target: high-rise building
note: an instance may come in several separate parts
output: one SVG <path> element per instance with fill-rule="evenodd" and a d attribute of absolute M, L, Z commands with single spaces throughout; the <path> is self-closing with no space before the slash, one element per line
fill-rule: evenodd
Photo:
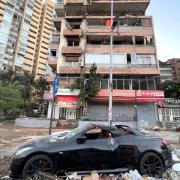
<path fill-rule="evenodd" d="M 56 103 L 54 113 L 54 119 L 76 119 L 80 112 L 80 118 L 88 120 L 105 120 L 107 123 L 108 115 L 108 96 L 110 52 L 110 27 L 106 26 L 111 14 L 111 0 L 56 0 L 55 7 L 55 11 L 53 20 L 56 31 L 52 32 L 49 54 L 49 65 L 53 68 L 54 72 L 60 74 L 60 83 L 59 90 L 56 97 Z M 160 73 L 159 66 L 156 54 L 156 48 L 152 17 L 145 14 L 147 8 L 151 0 L 130 0 L 126 1 L 118 0 L 114 0 L 114 15 L 113 19 L 116 19 L 117 25 L 113 31 L 113 59 L 112 63 L 113 81 L 113 122 L 128 121 L 133 122 L 136 118 L 145 125 L 154 125 L 158 122 L 157 107 L 157 103 L 162 102 L 164 98 L 164 92 L 160 90 Z M 89 102 L 85 114 L 81 114 L 77 103 L 78 90 L 74 91 L 70 90 L 71 85 L 79 78 L 81 72 L 88 74 L 90 67 L 94 62 L 97 67 L 97 72 L 101 74 L 103 79 L 100 85 L 101 90 L 96 97 Z M 48 117 L 50 117 L 51 107 L 50 101 Z M 49 81 L 52 81 L 53 77 L 49 77 Z"/>
<path fill-rule="evenodd" d="M 46 74 L 46 68 L 48 56 L 48 45 L 51 31 L 52 23 L 53 9 L 54 3 L 50 0 L 44 0 L 46 1 L 38 0 L 0 0 L 0 54 L 0 65 L 1 69 L 6 70 L 12 68 L 14 71 L 34 73 L 35 77 L 41 76 Z"/>

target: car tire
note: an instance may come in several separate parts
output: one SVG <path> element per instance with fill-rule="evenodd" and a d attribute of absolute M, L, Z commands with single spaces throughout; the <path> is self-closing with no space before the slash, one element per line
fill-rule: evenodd
<path fill-rule="evenodd" d="M 35 155 L 33 156 L 26 162 L 24 167 L 23 170 L 22 176 L 23 180 L 27 179 L 29 177 L 33 177 L 34 175 L 35 174 L 41 171 L 42 172 L 53 173 L 53 163 L 52 161 L 48 156 L 39 154 L 40 155 Z"/>
<path fill-rule="evenodd" d="M 140 170 L 141 174 L 150 176 L 151 177 L 155 177 L 159 178 L 162 177 L 163 172 L 164 168 L 163 162 L 160 157 L 161 156 L 159 156 L 155 153 L 151 152 L 147 152 L 149 153 L 144 154 L 141 159 L 140 162 L 139 167 L 140 165 Z"/>

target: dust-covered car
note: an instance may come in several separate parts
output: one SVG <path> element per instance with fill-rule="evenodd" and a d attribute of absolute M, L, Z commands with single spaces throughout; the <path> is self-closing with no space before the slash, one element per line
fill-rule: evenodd
<path fill-rule="evenodd" d="M 42 138 L 33 140 L 20 146 L 12 156 L 10 165 L 11 173 L 11 177 L 16 178 L 25 178 L 32 175 L 38 171 L 43 171 L 54 174 L 72 171 L 91 170 L 112 169 L 121 168 L 138 169 L 141 174 L 145 174 L 156 177 L 160 177 L 167 168 L 171 166 L 171 158 L 172 160 L 171 152 L 168 148 L 167 142 L 160 138 L 144 134 L 127 126 L 109 126 L 90 124 L 84 127 L 75 129 L 66 133 L 62 136 L 49 136 Z"/>

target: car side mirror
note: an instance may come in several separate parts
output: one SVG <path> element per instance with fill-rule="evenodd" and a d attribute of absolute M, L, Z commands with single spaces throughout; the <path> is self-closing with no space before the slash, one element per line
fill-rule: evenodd
<path fill-rule="evenodd" d="M 84 136 L 80 136 L 82 137 L 79 137 L 76 139 L 78 143 L 83 143 L 88 139 Z"/>

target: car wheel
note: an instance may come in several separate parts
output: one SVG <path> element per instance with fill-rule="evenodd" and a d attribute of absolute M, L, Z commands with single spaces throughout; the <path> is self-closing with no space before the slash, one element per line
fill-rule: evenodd
<path fill-rule="evenodd" d="M 163 163 L 161 159 L 157 154 L 153 153 L 147 153 L 145 154 L 144 154 L 140 161 L 140 169 L 141 173 L 147 175 L 151 177 L 158 177 L 158 178 L 162 176 L 164 167 Z"/>
<path fill-rule="evenodd" d="M 39 172 L 45 172 L 52 173 L 53 171 L 53 165 L 52 161 L 48 156 L 44 155 L 36 155 L 32 157 L 26 162 L 26 163 L 23 170 L 23 180 L 24 180 L 29 177 L 33 177 L 33 175 Z"/>

